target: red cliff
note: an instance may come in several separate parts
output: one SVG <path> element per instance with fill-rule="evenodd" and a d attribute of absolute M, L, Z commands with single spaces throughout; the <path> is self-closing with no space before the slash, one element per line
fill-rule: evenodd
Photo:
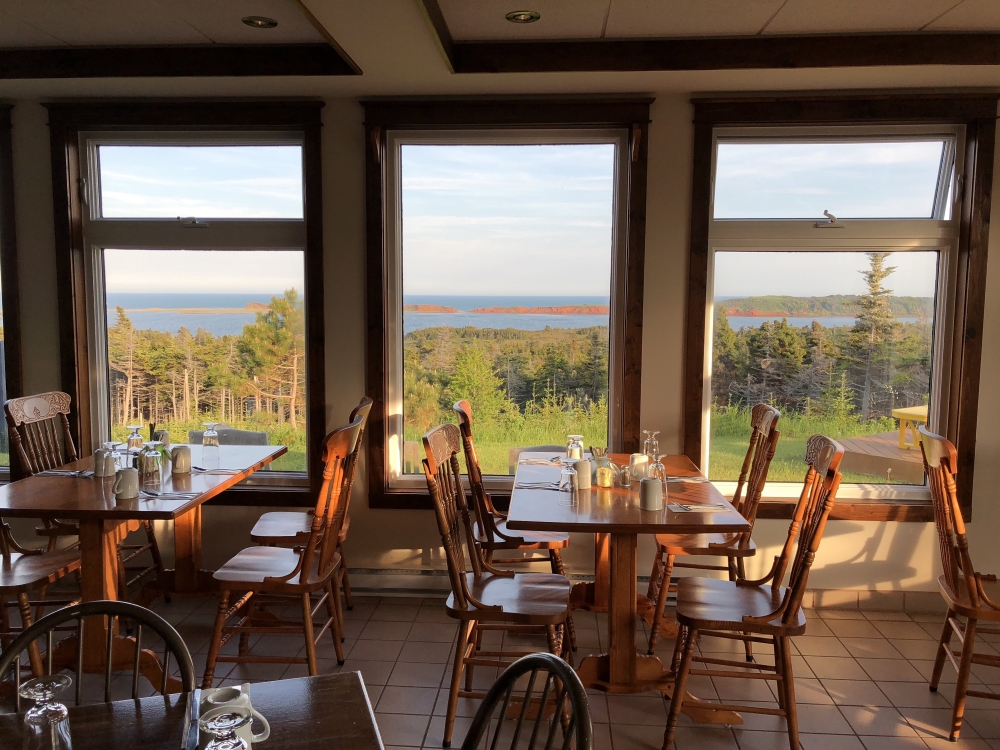
<path fill-rule="evenodd" d="M 605 316 L 609 314 L 609 307 L 602 305 L 572 305 L 568 306 L 544 307 L 500 307 L 478 308 L 471 310 L 472 313 L 495 314 L 535 314 L 558 315 L 601 315 Z"/>

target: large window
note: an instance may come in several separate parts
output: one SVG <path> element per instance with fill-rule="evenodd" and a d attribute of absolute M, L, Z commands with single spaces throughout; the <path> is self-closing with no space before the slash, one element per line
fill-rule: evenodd
<path fill-rule="evenodd" d="M 50 110 L 54 142 L 65 145 L 67 172 L 78 175 L 79 195 L 69 194 L 70 247 L 60 255 L 62 279 L 70 285 L 72 304 L 63 304 L 63 334 L 72 333 L 73 369 L 64 362 L 64 386 L 74 398 L 79 442 L 85 452 L 109 437 L 121 440 L 131 427 L 166 429 L 173 443 L 198 442 L 207 423 L 217 423 L 222 443 L 285 445 L 288 452 L 244 483 L 239 502 L 309 504 L 308 488 L 318 486 L 317 455 L 326 427 L 323 400 L 322 239 L 319 212 L 318 104 L 228 105 L 53 105 Z"/>
<path fill-rule="evenodd" d="M 465 398 L 471 403 L 478 454 L 492 492 L 509 491 L 519 451 L 536 446 L 564 445 L 568 434 L 582 434 L 587 445 L 632 449 L 637 441 L 638 388 L 641 324 L 642 220 L 645 201 L 645 126 L 648 103 L 504 103 L 502 114 L 489 103 L 451 103 L 434 106 L 432 124 L 423 105 L 369 103 L 366 118 L 373 159 L 369 159 L 369 335 L 369 370 L 370 390 L 382 419 L 372 421 L 369 461 L 370 503 L 380 507 L 426 507 L 426 485 L 421 475 L 422 435 L 432 427 L 455 420 L 452 403 Z M 381 218 L 380 231 L 372 225 L 373 216 Z"/>
<path fill-rule="evenodd" d="M 686 321 L 684 452 L 716 477 L 732 477 L 737 434 L 747 434 L 742 412 L 752 399 L 773 398 L 782 407 L 782 444 L 791 450 L 811 430 L 831 433 L 845 443 L 847 484 L 839 494 L 833 518 L 930 522 L 934 517 L 915 447 L 899 447 L 899 427 L 923 420 L 954 443 L 958 451 L 959 500 L 968 521 L 972 508 L 986 265 L 994 163 L 997 97 L 972 95 L 908 96 L 835 95 L 802 97 L 694 98 L 694 139 L 688 309 Z M 760 517 L 788 517 L 793 506 L 794 482 L 771 481 Z M 780 447 L 773 480 L 801 465 L 797 455 L 783 456 Z"/>

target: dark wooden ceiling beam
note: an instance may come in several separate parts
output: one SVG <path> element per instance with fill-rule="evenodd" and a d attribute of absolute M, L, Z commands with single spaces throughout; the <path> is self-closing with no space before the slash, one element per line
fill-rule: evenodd
<path fill-rule="evenodd" d="M 635 40 L 532 41 L 502 42 L 453 42 L 450 57 L 455 73 L 488 73 L 723 70 L 935 65 L 1000 65 L 1000 33 L 907 33 L 901 34 L 787 36 L 761 36 Z"/>
<path fill-rule="evenodd" d="M 260 76 L 326 76 L 359 75 L 361 71 L 350 59 L 341 56 L 335 48 L 325 43 L 303 44 L 233 45 L 218 44 L 118 47 L 83 47 L 8 49 L 0 50 L 0 79 L 118 78 L 145 77 L 237 77 Z"/>

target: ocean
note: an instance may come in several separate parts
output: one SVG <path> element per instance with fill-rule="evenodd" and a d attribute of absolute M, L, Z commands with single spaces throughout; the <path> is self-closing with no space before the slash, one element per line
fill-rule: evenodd
<path fill-rule="evenodd" d="M 108 326 L 115 324 L 115 307 L 120 304 L 136 328 L 163 331 L 175 334 L 184 326 L 194 334 L 200 328 L 216 336 L 241 334 L 244 326 L 255 321 L 256 311 L 245 309 L 249 302 L 268 304 L 273 295 L 246 293 L 117 293 L 107 292 Z M 470 313 L 471 309 L 487 307 L 549 307 L 579 305 L 609 305 L 608 296 L 514 296 L 406 295 L 403 303 L 409 305 L 433 305 L 456 308 L 457 313 L 403 313 L 404 334 L 421 329 L 444 326 L 452 327 L 509 328 L 534 331 L 547 328 L 583 328 L 608 324 L 608 317 L 603 315 L 559 315 L 484 313 Z M 855 318 L 845 316 L 787 317 L 790 326 L 809 327 L 815 319 L 827 327 L 854 325 Z M 757 327 L 766 320 L 781 320 L 780 316 L 767 317 L 731 316 L 728 321 L 734 329 L 747 326 Z M 900 322 L 916 322 L 917 318 L 900 318 Z"/>

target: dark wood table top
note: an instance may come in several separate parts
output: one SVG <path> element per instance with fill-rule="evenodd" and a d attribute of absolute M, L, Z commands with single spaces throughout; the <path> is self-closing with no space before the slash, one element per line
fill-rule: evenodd
<path fill-rule="evenodd" d="M 220 446 L 220 459 L 218 468 L 238 470 L 237 474 L 170 474 L 168 467 L 164 472 L 164 479 L 157 491 L 168 492 L 199 493 L 193 498 L 158 499 L 141 495 L 136 499 L 117 501 L 112 490 L 114 477 L 32 476 L 0 487 L 0 517 L 19 517 L 73 519 L 166 520 L 174 519 L 233 486 L 287 452 L 287 447 L 280 446 Z M 89 456 L 63 467 L 69 469 L 87 469 L 92 467 L 93 458 Z M 191 445 L 192 465 L 202 466 L 201 445 Z"/>
<path fill-rule="evenodd" d="M 518 489 L 519 482 L 559 481 L 560 465 L 518 464 L 507 520 L 508 529 L 517 530 L 642 534 L 686 534 L 710 532 L 741 532 L 749 530 L 749 524 L 710 482 L 668 482 L 663 511 L 642 511 L 639 504 L 638 483 L 633 483 L 632 488 L 599 488 L 595 485 L 589 490 L 578 491 L 575 502 L 569 502 L 569 493 L 543 489 Z M 686 456 L 664 456 L 661 461 L 670 477 L 700 477 L 698 470 Z M 702 503 L 727 503 L 729 510 L 724 512 L 673 512 L 666 505 L 672 501 L 690 505 Z M 522 453 L 519 459 L 546 458 L 565 454 L 547 453 Z M 620 465 L 628 463 L 628 455 L 612 455 L 612 461 Z"/>
<path fill-rule="evenodd" d="M 270 750 L 305 750 L 310 747 L 328 750 L 383 750 L 383 746 L 360 672 L 342 673 L 251 684 L 250 695 L 254 709 L 263 714 L 270 724 L 270 736 L 261 746 Z M 179 694 L 68 708 L 73 750 L 181 750 L 187 700 Z M 0 714 L 0 750 L 20 750 L 22 745 L 21 729 L 23 719 L 22 715 Z"/>

